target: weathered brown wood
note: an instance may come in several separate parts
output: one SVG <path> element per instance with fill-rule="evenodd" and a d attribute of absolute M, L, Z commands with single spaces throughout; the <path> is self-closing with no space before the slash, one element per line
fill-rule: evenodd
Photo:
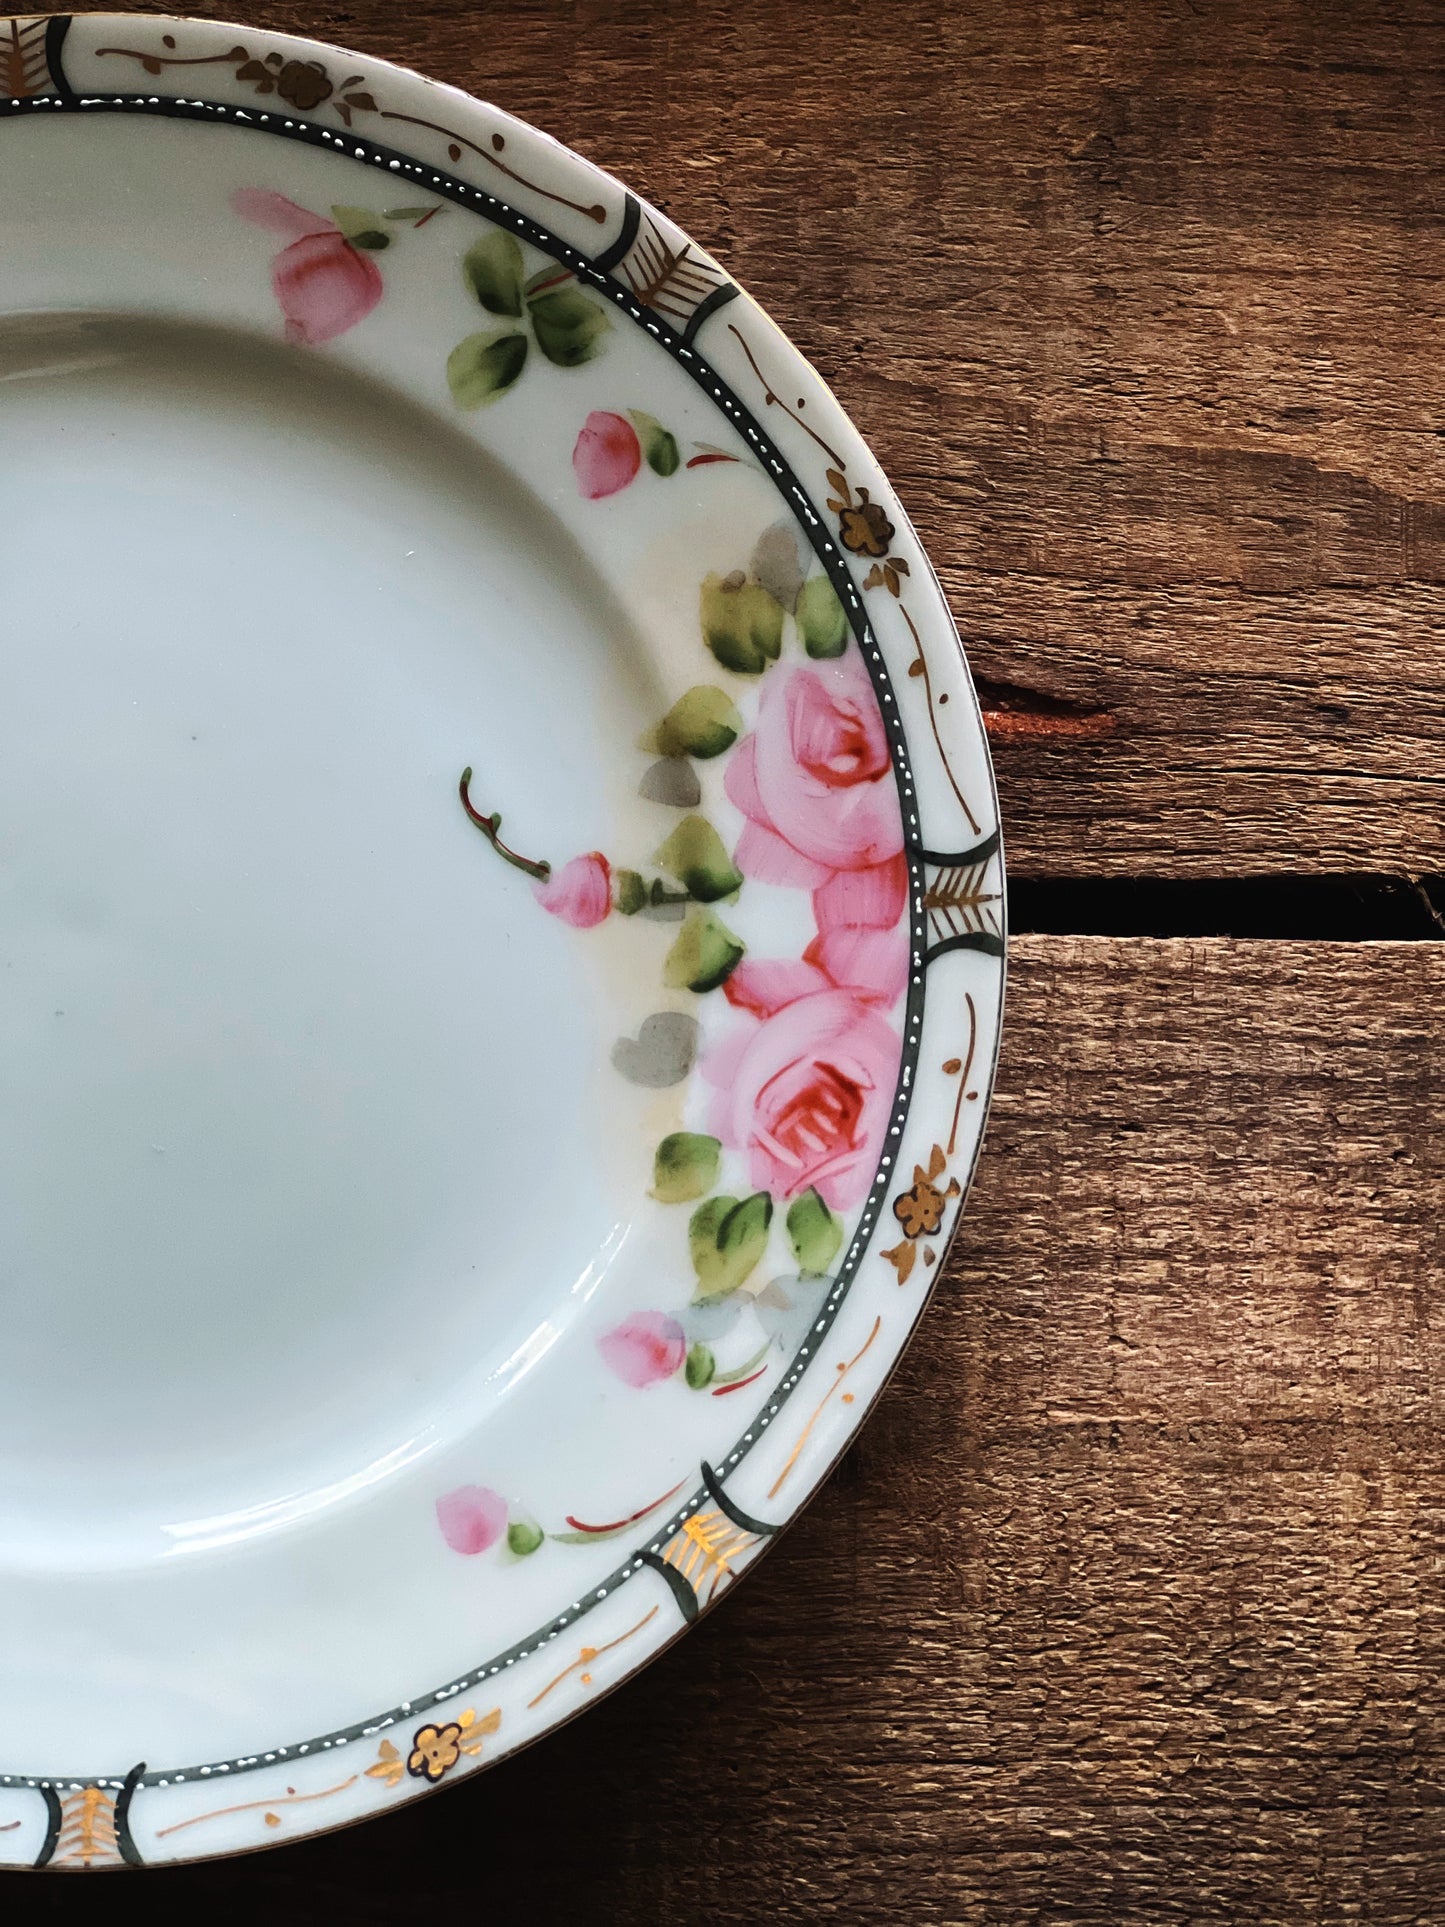
<path fill-rule="evenodd" d="M 461 1902 L 504 1920 L 732 1921 L 1417 1923 L 1445 1918 L 1444 1672 L 1445 1447 L 1439 1426 L 1442 1068 L 1433 1014 L 1445 992 L 1445 952 L 1434 946 L 1318 947 L 1025 938 L 1018 944 L 1000 1095 L 966 1230 L 919 1340 L 858 1446 L 804 1519 L 727 1605 L 658 1665 L 576 1725 L 490 1776 L 370 1829 L 246 1865 L 178 1874 L 169 1886 L 196 1899 L 242 1880 L 251 1902 L 380 1922 Z"/>

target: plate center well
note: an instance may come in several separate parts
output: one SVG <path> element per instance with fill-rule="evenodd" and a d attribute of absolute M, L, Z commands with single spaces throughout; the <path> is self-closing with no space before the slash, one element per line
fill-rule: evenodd
<path fill-rule="evenodd" d="M 0 521 L 5 547 L 0 788 L 0 1565 L 88 1568 L 227 1542 L 294 1519 L 387 1477 L 474 1422 L 571 1321 L 617 1244 L 621 1209 L 595 1165 L 610 1015 L 580 951 L 463 819 L 455 789 L 462 766 L 476 765 L 480 801 L 506 803 L 509 831 L 558 859 L 605 834 L 611 806 L 607 746 L 632 741 L 648 706 L 644 675 L 615 606 L 558 521 L 497 462 L 446 424 L 317 356 L 228 334 L 123 320 L 38 317 L 0 327 Z M 548 1207 L 565 1170 L 566 1211 Z"/>

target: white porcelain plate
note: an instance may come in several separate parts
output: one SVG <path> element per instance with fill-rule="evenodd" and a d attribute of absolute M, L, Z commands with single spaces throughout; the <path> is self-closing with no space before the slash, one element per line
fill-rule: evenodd
<path fill-rule="evenodd" d="M 823 1479 L 891 1370 L 937 1273 L 979 1143 L 1001 1015 L 1003 890 L 994 792 L 975 699 L 941 591 L 882 475 L 820 380 L 710 257 L 606 175 L 499 111 L 369 59 L 245 29 L 145 16 L 0 20 L 0 525 L 4 540 L 0 992 L 0 1854 L 12 1865 L 145 1864 L 245 1849 L 375 1814 L 532 1740 L 639 1667 L 728 1588 Z"/>

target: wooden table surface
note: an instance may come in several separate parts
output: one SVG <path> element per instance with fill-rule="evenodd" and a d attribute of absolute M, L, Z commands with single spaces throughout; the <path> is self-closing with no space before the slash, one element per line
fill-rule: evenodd
<path fill-rule="evenodd" d="M 431 0 L 194 7 L 193 11 L 292 29 L 393 58 L 497 101 L 616 172 L 710 246 L 829 378 L 894 479 L 940 569 L 989 709 L 1019 915 L 999 1094 L 974 1197 L 936 1302 L 877 1417 L 816 1504 L 752 1579 L 639 1681 L 527 1755 L 388 1821 L 251 1861 L 148 1877 L 190 1916 L 346 1921 L 1445 1922 L 1442 1531 L 1439 943 L 1355 941 L 1341 878 L 1397 877 L 1423 937 L 1438 937 L 1445 769 L 1444 11 L 1430 0 L 812 0 Z M 25 1889 L 36 1918 L 95 1903 L 58 1880 Z M 1255 936 L 1178 934 L 1229 929 L 1235 878 Z"/>

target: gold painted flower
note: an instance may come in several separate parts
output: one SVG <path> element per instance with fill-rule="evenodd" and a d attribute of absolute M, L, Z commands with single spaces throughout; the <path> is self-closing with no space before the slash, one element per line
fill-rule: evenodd
<path fill-rule="evenodd" d="M 859 501 L 856 506 L 845 507 L 840 516 L 840 537 L 845 547 L 856 554 L 878 557 L 886 555 L 895 530 L 880 504 L 870 502 L 867 488 L 860 487 L 858 491 Z"/>
<path fill-rule="evenodd" d="M 945 1195 L 924 1174 L 920 1168 L 915 1167 L 915 1181 L 912 1187 L 894 1199 L 893 1208 L 906 1237 L 910 1239 L 937 1233 L 941 1225 L 945 1206 Z"/>
<path fill-rule="evenodd" d="M 428 1725 L 418 1729 L 414 1736 L 413 1749 L 407 1763 L 408 1774 L 436 1783 L 457 1763 L 461 1752 L 462 1727 L 455 1722 L 442 1726 Z"/>
<path fill-rule="evenodd" d="M 886 556 L 895 531 L 881 505 L 870 501 L 868 489 L 860 486 L 855 502 L 850 483 L 842 470 L 831 467 L 825 474 L 834 493 L 828 497 L 828 507 L 839 516 L 839 529 L 841 542 L 852 553 L 877 558 Z"/>
<path fill-rule="evenodd" d="M 292 59 L 285 62 L 276 76 L 276 89 L 282 100 L 303 112 L 322 104 L 331 97 L 333 87 L 325 69 L 319 62 Z"/>

